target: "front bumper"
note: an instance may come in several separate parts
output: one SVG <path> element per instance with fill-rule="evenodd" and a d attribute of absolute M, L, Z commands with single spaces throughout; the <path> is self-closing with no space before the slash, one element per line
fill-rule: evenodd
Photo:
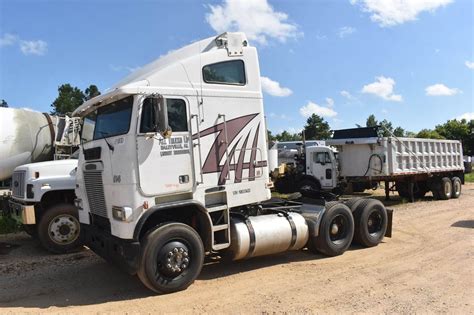
<path fill-rule="evenodd" d="M 137 273 L 138 266 L 138 260 L 140 252 L 140 244 L 138 241 L 128 240 L 118 238 L 103 230 L 93 225 L 85 224 L 81 224 L 81 234 L 83 238 L 83 243 L 97 254 L 106 260 L 115 264 L 123 270 L 132 275 Z"/>
<path fill-rule="evenodd" d="M 10 200 L 9 205 L 11 212 L 12 217 L 19 222 L 25 225 L 36 224 L 35 209 L 34 205 L 25 205 L 15 201 Z"/>

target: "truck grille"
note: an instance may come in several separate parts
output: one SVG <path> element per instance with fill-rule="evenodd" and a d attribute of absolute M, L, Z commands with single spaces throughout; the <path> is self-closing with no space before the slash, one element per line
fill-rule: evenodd
<path fill-rule="evenodd" d="M 12 196 L 20 198 L 24 198 L 25 194 L 25 183 L 26 171 L 16 171 L 13 173 L 12 180 L 12 184 L 11 182 L 12 188 Z"/>
<path fill-rule="evenodd" d="M 84 179 L 87 196 L 90 209 L 92 213 L 102 217 L 107 218 L 107 209 L 105 201 L 103 185 L 102 176 L 101 171 L 88 171 L 84 173 Z"/>

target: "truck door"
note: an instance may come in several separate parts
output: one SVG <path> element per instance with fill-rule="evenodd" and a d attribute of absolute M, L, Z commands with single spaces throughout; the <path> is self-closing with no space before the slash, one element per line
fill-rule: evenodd
<path fill-rule="evenodd" d="M 189 108 L 187 99 L 179 97 L 169 97 L 162 100 L 166 107 L 165 113 L 167 114 L 171 135 L 166 137 L 154 131 L 157 124 L 156 120 L 162 121 L 158 117 L 161 113 L 156 114 L 153 104 L 156 98 L 149 97 L 144 100 L 139 121 L 137 142 L 138 156 L 139 185 L 143 193 L 150 195 L 165 195 L 191 191 L 193 187 L 194 180 L 192 164 L 192 151 L 191 138 L 189 124 Z"/>
<path fill-rule="evenodd" d="M 322 189 L 331 189 L 335 187 L 335 168 L 333 165 L 335 161 L 331 158 L 333 156 L 327 151 L 316 151 L 311 153 L 311 160 L 309 168 L 311 175 L 315 177 L 320 182 Z"/>

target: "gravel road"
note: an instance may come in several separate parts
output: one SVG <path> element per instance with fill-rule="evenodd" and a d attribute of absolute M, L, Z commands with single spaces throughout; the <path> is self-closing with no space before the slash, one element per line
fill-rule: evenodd
<path fill-rule="evenodd" d="M 393 238 L 387 239 L 377 247 L 368 249 L 353 247 L 342 256 L 330 258 L 301 251 L 231 263 L 208 262 L 197 281 L 186 291 L 168 295 L 156 296 L 146 289 L 136 277 L 128 276 L 85 249 L 77 253 L 59 256 L 50 255 L 39 247 L 37 243 L 24 233 L 0 236 L 0 314 L 37 312 L 70 313 L 234 313 L 334 313 L 338 312 L 391 313 L 437 312 L 447 313 L 474 313 L 474 184 L 463 185 L 463 195 L 457 200 L 433 201 L 431 196 L 413 204 L 403 203 L 396 197 L 389 204 L 394 210 L 394 227 Z"/>

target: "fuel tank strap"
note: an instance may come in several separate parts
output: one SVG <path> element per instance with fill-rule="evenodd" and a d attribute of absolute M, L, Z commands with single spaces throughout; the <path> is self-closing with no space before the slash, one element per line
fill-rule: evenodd
<path fill-rule="evenodd" d="M 286 215 L 286 217 L 289 223 L 291 228 L 292 234 L 290 245 L 289 244 L 288 250 L 292 248 L 296 243 L 297 239 L 297 231 L 296 226 L 293 220 L 290 215 Z"/>
<path fill-rule="evenodd" d="M 249 233 L 249 238 L 250 243 L 249 246 L 249 250 L 247 254 L 244 259 L 245 259 L 249 258 L 253 256 L 255 250 L 256 240 L 255 231 L 250 220 L 247 218 L 246 220 L 245 218 L 245 223 L 248 229 Z"/>

